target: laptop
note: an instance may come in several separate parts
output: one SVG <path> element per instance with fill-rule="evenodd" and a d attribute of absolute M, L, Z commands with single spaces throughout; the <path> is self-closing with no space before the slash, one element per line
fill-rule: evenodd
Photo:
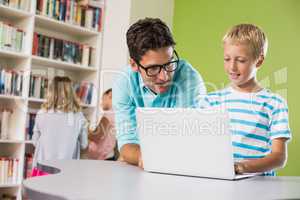
<path fill-rule="evenodd" d="M 141 151 L 143 160 L 144 170 L 150 172 L 164 173 L 169 174 L 202 177 L 233 180 L 245 178 L 253 176 L 258 174 L 250 174 L 236 175 L 234 169 L 234 162 L 231 135 L 229 129 L 229 116 L 227 111 L 218 109 L 168 108 L 138 108 L 136 112 L 137 120 L 137 130 L 140 141 Z"/>

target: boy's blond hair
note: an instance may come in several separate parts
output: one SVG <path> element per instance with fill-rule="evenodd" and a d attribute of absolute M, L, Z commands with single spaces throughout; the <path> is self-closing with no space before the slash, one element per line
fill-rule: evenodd
<path fill-rule="evenodd" d="M 58 111 L 57 110 L 65 112 L 79 112 L 81 109 L 79 101 L 73 89 L 73 85 L 71 79 L 68 77 L 64 76 L 60 77 L 61 76 L 55 76 L 49 86 L 46 99 L 46 102 L 42 104 L 42 108 L 48 111 L 49 110 L 54 109 L 52 110 Z"/>
<path fill-rule="evenodd" d="M 242 44 L 249 45 L 250 48 L 252 52 L 254 59 L 258 59 L 260 55 L 266 56 L 268 47 L 268 41 L 266 36 L 262 30 L 258 27 L 252 24 L 240 24 L 235 26 L 234 26 L 230 29 L 228 31 L 223 38 L 223 43 L 228 42 L 232 43 L 233 44 Z"/>

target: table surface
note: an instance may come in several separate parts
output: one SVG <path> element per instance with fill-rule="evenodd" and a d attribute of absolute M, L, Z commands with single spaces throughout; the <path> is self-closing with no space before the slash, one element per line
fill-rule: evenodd
<path fill-rule="evenodd" d="M 23 182 L 23 186 L 29 198 L 33 200 L 37 199 L 50 200 L 54 199 L 91 200 L 97 199 L 114 200 L 124 199 L 125 200 L 147 200 L 164 199 L 181 200 L 187 198 L 190 200 L 209 199 L 245 199 L 300 199 L 300 177 L 267 177 L 259 176 L 246 179 L 233 181 L 193 177 L 170 175 L 146 172 L 136 167 L 119 162 L 109 161 L 83 160 L 71 160 L 67 161 L 47 161 L 42 163 L 41 167 L 45 170 L 53 174 L 45 176 L 29 178 Z"/>

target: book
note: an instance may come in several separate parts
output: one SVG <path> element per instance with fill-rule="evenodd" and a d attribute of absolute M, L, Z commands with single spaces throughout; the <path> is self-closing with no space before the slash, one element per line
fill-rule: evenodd
<path fill-rule="evenodd" d="M 84 26 L 89 29 L 92 29 L 93 25 L 93 9 L 91 8 L 87 8 L 85 12 L 85 22 Z"/>
<path fill-rule="evenodd" d="M 32 167 L 33 158 L 33 154 L 27 153 L 25 155 L 24 173 L 23 172 L 24 176 L 23 174 L 24 179 L 30 178 L 31 177 Z"/>
<path fill-rule="evenodd" d="M 26 120 L 25 137 L 26 140 L 32 140 L 34 125 L 35 125 L 35 121 L 38 110 L 36 109 L 29 109 L 28 113 L 27 114 Z"/>
<path fill-rule="evenodd" d="M 83 48 L 82 53 L 82 62 L 81 60 L 82 65 L 87 66 L 89 63 L 89 57 L 90 49 L 88 45 L 83 45 L 82 48 Z"/>
<path fill-rule="evenodd" d="M 19 5 L 18 0 L 9 0 L 9 7 L 16 8 L 17 8 L 19 7 L 18 3 Z"/>
<path fill-rule="evenodd" d="M 1 126 L 0 135 L 2 140 L 5 140 L 10 139 L 9 133 L 10 133 L 9 127 L 10 125 L 10 121 L 12 113 L 12 111 L 8 109 L 4 109 L 1 113 Z"/>
<path fill-rule="evenodd" d="M 103 0 L 79 0 L 78 3 L 82 6 L 89 6 L 98 8 L 103 6 L 103 2 L 104 4 Z"/>

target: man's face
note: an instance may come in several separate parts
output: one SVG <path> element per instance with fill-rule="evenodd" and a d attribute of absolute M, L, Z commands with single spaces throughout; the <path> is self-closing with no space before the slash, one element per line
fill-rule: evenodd
<path fill-rule="evenodd" d="M 154 92 L 158 94 L 166 92 L 168 90 L 171 83 L 174 75 L 174 71 L 172 72 L 168 72 L 163 69 L 156 75 L 154 76 L 148 76 L 146 73 L 145 69 L 141 68 L 136 62 L 131 59 L 130 61 L 133 71 L 135 71 L 139 72 L 143 80 L 144 84 Z M 139 63 L 146 68 L 152 67 L 156 65 L 162 65 L 168 63 L 172 60 L 175 55 L 173 55 L 174 49 L 173 51 L 173 47 L 166 47 L 155 50 L 150 50 L 145 53 L 142 57 Z"/>

